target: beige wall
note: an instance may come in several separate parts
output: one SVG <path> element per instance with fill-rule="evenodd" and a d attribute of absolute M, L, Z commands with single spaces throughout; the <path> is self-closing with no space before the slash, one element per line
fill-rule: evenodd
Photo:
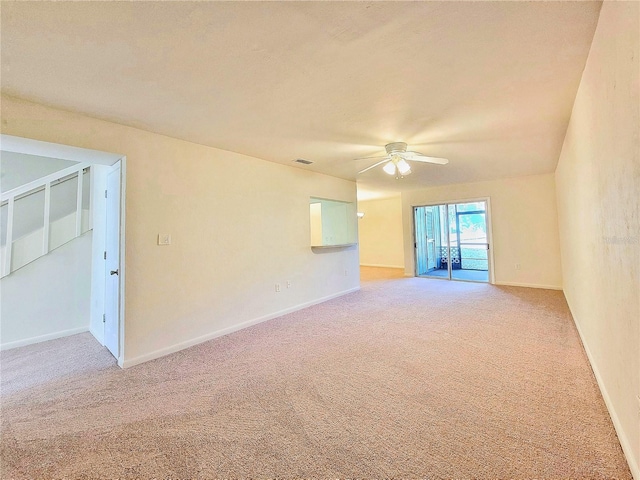
<path fill-rule="evenodd" d="M 495 284 L 516 285 L 560 289 L 562 285 L 554 176 L 549 174 L 475 183 L 451 185 L 413 191 L 403 192 L 402 198 L 405 264 L 405 275 L 414 275 L 415 269 L 412 207 L 423 205 L 485 198 L 490 197 L 492 241 L 495 268 L 494 273 Z M 520 270 L 516 269 L 515 264 L 520 264 Z"/>
<path fill-rule="evenodd" d="M 366 266 L 377 266 L 403 268 L 404 264 L 403 234 L 402 227 L 402 205 L 401 196 L 389 198 L 364 201 L 358 201 L 358 211 L 366 214 L 358 223 L 360 251 L 360 264 Z"/>
<path fill-rule="evenodd" d="M 591 49 L 576 99 L 556 174 L 565 296 L 579 329 L 622 444 L 636 479 L 640 480 L 640 337 L 640 167 L 639 116 L 640 100 L 638 91 L 639 63 L 639 2 L 604 2 Z"/>
<path fill-rule="evenodd" d="M 313 253 L 310 248 L 309 217 L 309 197 L 314 196 L 356 202 L 355 183 L 171 138 L 2 96 L 2 133 L 126 155 L 126 310 L 124 364 L 128 365 L 160 355 L 223 332 L 359 287 L 358 252 L 357 247 Z M 160 247 L 155 244 L 159 232 L 172 234 L 172 246 Z M 275 293 L 275 283 L 282 283 L 282 292 Z M 291 288 L 286 288 L 287 279 L 292 282 Z"/>

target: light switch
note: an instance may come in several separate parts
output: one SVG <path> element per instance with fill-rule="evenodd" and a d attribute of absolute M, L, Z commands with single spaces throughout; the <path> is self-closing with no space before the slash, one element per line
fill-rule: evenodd
<path fill-rule="evenodd" d="M 171 243 L 171 235 L 169 234 L 160 233 L 159 235 L 158 233 L 158 245 L 170 245 Z"/>

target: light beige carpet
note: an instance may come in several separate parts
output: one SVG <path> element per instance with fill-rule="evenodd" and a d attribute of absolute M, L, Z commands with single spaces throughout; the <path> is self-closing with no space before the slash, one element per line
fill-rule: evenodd
<path fill-rule="evenodd" d="M 365 282 L 361 291 L 256 326 L 124 371 L 115 366 L 112 357 L 85 334 L 1 353 L 2 421 L 1 456 L 2 478 L 69 479 L 316 478 L 632 479 L 623 454 L 561 292 L 412 278 Z"/>

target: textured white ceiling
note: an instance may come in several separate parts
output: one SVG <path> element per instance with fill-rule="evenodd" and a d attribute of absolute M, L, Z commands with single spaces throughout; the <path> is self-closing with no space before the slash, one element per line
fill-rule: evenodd
<path fill-rule="evenodd" d="M 600 2 L 223 2 L 2 2 L 2 90 L 8 94 L 160 133 L 289 165 L 298 157 L 316 162 L 307 169 L 349 179 L 371 163 L 351 159 L 381 153 L 386 142 L 403 141 L 425 154 L 450 158 L 449 166 L 413 164 L 413 174 L 398 181 L 376 169 L 357 177 L 359 185 L 366 191 L 420 188 L 424 186 L 551 172 L 555 169 L 575 96 L 597 21 Z"/>

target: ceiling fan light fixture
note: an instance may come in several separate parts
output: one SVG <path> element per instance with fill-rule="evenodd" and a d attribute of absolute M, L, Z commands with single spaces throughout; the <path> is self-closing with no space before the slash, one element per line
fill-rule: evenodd
<path fill-rule="evenodd" d="M 401 158 L 396 164 L 398 170 L 401 175 L 406 175 L 412 172 L 409 164 L 402 158 Z"/>
<path fill-rule="evenodd" d="M 383 166 L 383 169 L 386 173 L 390 175 L 394 175 L 396 172 L 396 166 L 394 162 L 392 161 L 390 161 Z"/>

